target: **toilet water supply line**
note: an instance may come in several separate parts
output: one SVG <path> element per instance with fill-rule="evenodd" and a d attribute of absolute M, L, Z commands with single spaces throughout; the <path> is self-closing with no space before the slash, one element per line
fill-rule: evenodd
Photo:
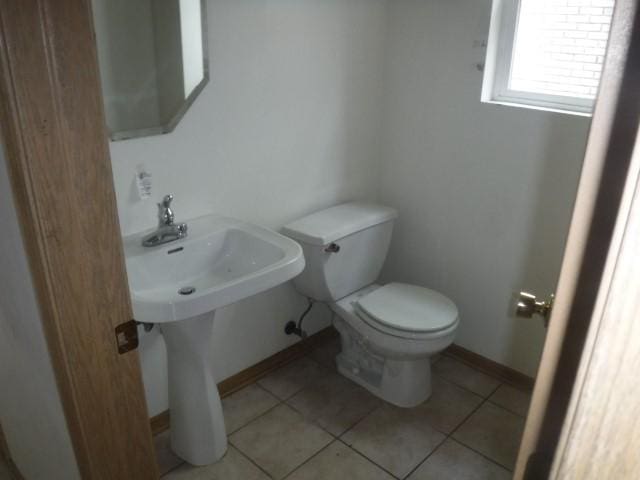
<path fill-rule="evenodd" d="M 298 336 L 303 339 L 307 338 L 307 333 L 302 329 L 302 325 L 303 321 L 306 316 L 310 311 L 315 303 L 314 299 L 307 297 L 308 302 L 308 306 L 301 315 L 297 323 L 292 320 L 286 323 L 284 331 L 287 335 L 294 334 Z"/>
<path fill-rule="evenodd" d="M 302 328 L 302 323 L 304 319 L 310 311 L 315 303 L 325 303 L 323 302 L 317 302 L 307 296 L 308 306 L 301 315 L 297 323 L 291 319 L 285 326 L 285 333 L 288 335 L 294 334 L 303 339 L 307 338 L 307 333 Z M 366 338 L 356 331 L 356 334 L 354 340 L 357 346 L 369 354 L 372 358 L 379 358 L 379 355 L 372 351 Z M 358 368 L 365 368 L 365 365 L 362 364 L 362 360 L 358 360 Z M 371 361 L 369 358 L 368 362 L 370 368 Z M 335 312 L 332 313 L 335 317 Z M 390 367 L 394 370 L 396 368 Z M 346 328 L 350 328 L 348 325 Z"/>

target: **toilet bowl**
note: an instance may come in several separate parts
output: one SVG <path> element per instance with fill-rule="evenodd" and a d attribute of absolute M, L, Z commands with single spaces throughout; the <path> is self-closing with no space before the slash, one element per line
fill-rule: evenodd
<path fill-rule="evenodd" d="M 395 282 L 384 285 L 376 283 L 389 247 L 396 211 L 384 206 L 354 202 L 336 206 L 307 216 L 284 227 L 283 233 L 297 240 L 302 246 L 306 262 L 305 271 L 293 280 L 297 290 L 307 297 L 327 304 L 335 314 L 333 322 L 341 337 L 341 353 L 335 358 L 339 372 L 384 400 L 401 407 L 413 407 L 425 401 L 431 394 L 431 357 L 452 344 L 459 322 L 458 311 L 454 303 L 444 295 L 424 287 Z"/>
<path fill-rule="evenodd" d="M 342 350 L 335 360 L 341 374 L 359 384 L 384 400 L 401 407 L 413 407 L 425 401 L 431 394 L 431 380 L 430 375 L 431 357 L 443 350 L 452 343 L 459 323 L 457 308 L 450 300 L 436 292 L 411 285 L 393 283 L 382 287 L 377 284 L 366 287 L 329 306 L 336 314 L 333 322 L 341 337 Z M 367 305 L 367 300 L 371 300 L 375 291 L 387 302 L 380 313 L 374 310 L 376 316 L 369 314 L 363 305 Z M 409 301 L 400 294 L 399 290 L 413 290 L 417 295 L 424 294 L 424 298 Z M 414 319 L 410 331 L 402 319 Z M 434 306 L 440 307 L 441 312 L 432 312 Z M 420 317 L 414 316 L 413 311 L 423 313 Z"/>

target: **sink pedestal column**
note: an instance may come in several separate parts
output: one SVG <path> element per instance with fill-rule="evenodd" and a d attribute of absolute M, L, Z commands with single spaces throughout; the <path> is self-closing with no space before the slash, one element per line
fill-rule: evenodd
<path fill-rule="evenodd" d="M 167 345 L 168 361 L 168 382 L 171 430 L 171 447 L 176 454 L 192 465 L 207 465 L 219 460 L 227 450 L 227 438 L 220 398 L 212 370 L 213 361 L 211 340 L 215 312 L 210 312 L 193 318 L 162 324 L 161 329 Z"/>

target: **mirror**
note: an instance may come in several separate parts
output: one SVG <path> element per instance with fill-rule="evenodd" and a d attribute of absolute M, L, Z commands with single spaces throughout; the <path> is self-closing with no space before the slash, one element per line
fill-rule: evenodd
<path fill-rule="evenodd" d="M 93 11 L 106 120 L 112 140 L 116 140 L 167 133 L 172 131 L 208 81 L 208 66 L 206 42 L 206 19 L 205 0 L 92 0 Z"/>

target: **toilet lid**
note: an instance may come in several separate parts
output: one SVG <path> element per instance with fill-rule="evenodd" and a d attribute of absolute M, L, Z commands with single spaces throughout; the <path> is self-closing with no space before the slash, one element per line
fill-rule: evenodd
<path fill-rule="evenodd" d="M 358 300 L 358 305 L 369 317 L 386 326 L 404 331 L 419 332 L 432 332 L 442 330 L 449 327 L 455 323 L 458 317 L 458 310 L 454 303 L 444 295 L 426 288 L 400 283 L 392 283 L 375 290 Z"/>

